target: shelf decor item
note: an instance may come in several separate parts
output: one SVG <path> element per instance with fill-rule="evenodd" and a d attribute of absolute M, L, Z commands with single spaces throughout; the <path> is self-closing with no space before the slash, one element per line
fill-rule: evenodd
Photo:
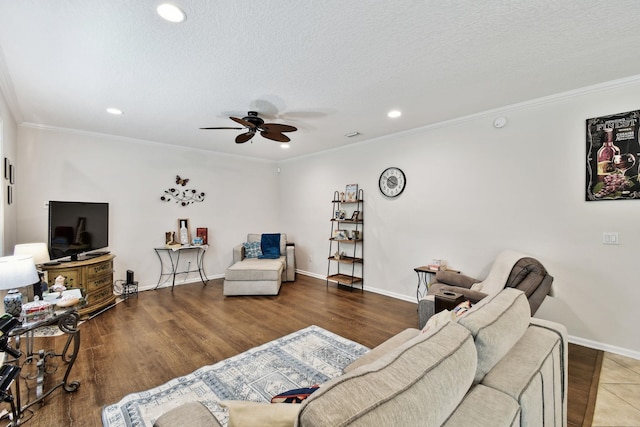
<path fill-rule="evenodd" d="M 178 228 L 179 244 L 188 246 L 191 243 L 191 236 L 189 223 L 189 219 L 183 218 L 178 220 Z"/>
<path fill-rule="evenodd" d="M 349 184 L 346 186 L 345 197 L 345 202 L 355 202 L 357 201 L 358 191 L 358 184 Z"/>
<path fill-rule="evenodd" d="M 203 246 L 208 244 L 208 228 L 204 227 L 198 227 L 196 230 L 196 236 L 200 238 L 201 238 Z"/>

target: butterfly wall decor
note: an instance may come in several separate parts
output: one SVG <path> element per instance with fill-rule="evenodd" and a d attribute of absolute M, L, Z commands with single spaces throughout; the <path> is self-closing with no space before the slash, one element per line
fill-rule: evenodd
<path fill-rule="evenodd" d="M 176 175 L 176 184 L 181 187 L 176 188 L 172 187 L 164 191 L 164 193 L 160 198 L 160 200 L 165 202 L 174 201 L 182 206 L 187 206 L 193 203 L 204 201 L 205 196 L 205 192 L 199 192 L 195 189 L 181 188 L 186 186 L 189 182 L 189 178 L 182 178 L 178 175 Z"/>
<path fill-rule="evenodd" d="M 187 178 L 184 179 L 182 178 L 178 175 L 176 175 L 176 184 L 183 185 L 181 186 L 186 186 L 186 185 L 189 181 L 189 179 Z"/>

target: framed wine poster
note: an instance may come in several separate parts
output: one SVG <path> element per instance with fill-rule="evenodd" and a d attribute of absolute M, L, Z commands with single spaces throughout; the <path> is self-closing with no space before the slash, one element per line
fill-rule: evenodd
<path fill-rule="evenodd" d="M 592 201 L 640 199 L 640 183 L 638 177 L 639 170 L 640 152 L 639 130 L 640 110 L 593 118 L 586 120 L 586 184 L 585 201 Z"/>

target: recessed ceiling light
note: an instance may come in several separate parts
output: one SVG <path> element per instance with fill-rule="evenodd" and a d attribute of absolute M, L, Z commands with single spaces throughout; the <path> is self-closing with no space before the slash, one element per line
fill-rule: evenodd
<path fill-rule="evenodd" d="M 392 110 L 387 113 L 388 117 L 392 118 L 396 118 L 401 116 L 402 115 L 401 111 L 397 110 Z"/>
<path fill-rule="evenodd" d="M 360 135 L 360 132 L 356 131 L 351 132 L 344 135 L 347 137 L 354 137 Z"/>
<path fill-rule="evenodd" d="M 281 143 L 280 146 L 282 149 L 286 149 L 290 148 L 290 144 L 288 143 Z"/>
<path fill-rule="evenodd" d="M 169 3 L 165 3 L 158 6 L 157 9 L 158 14 L 164 19 L 171 22 L 178 23 L 183 22 L 186 18 L 186 14 L 178 7 Z"/>
<path fill-rule="evenodd" d="M 123 113 L 123 111 L 119 109 L 115 108 L 107 108 L 106 111 L 111 114 L 116 115 L 122 115 Z"/>

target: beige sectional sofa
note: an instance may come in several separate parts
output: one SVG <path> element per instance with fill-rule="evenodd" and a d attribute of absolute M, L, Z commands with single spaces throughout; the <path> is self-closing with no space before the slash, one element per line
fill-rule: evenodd
<path fill-rule="evenodd" d="M 324 384 L 301 404 L 275 404 L 229 401 L 220 404 L 229 407 L 229 427 L 258 425 L 291 426 L 443 426 L 450 427 L 467 426 L 488 427 L 511 426 L 567 426 L 567 352 L 566 329 L 560 324 L 530 318 L 530 307 L 525 294 L 518 290 L 508 288 L 495 295 L 486 297 L 460 318 L 451 321 L 440 314 L 422 330 L 408 329 L 375 348 L 346 368 L 343 375 Z M 218 422 L 204 406 L 194 402 L 172 410 L 158 419 L 155 426 L 162 427 L 173 425 L 218 426 Z"/>

